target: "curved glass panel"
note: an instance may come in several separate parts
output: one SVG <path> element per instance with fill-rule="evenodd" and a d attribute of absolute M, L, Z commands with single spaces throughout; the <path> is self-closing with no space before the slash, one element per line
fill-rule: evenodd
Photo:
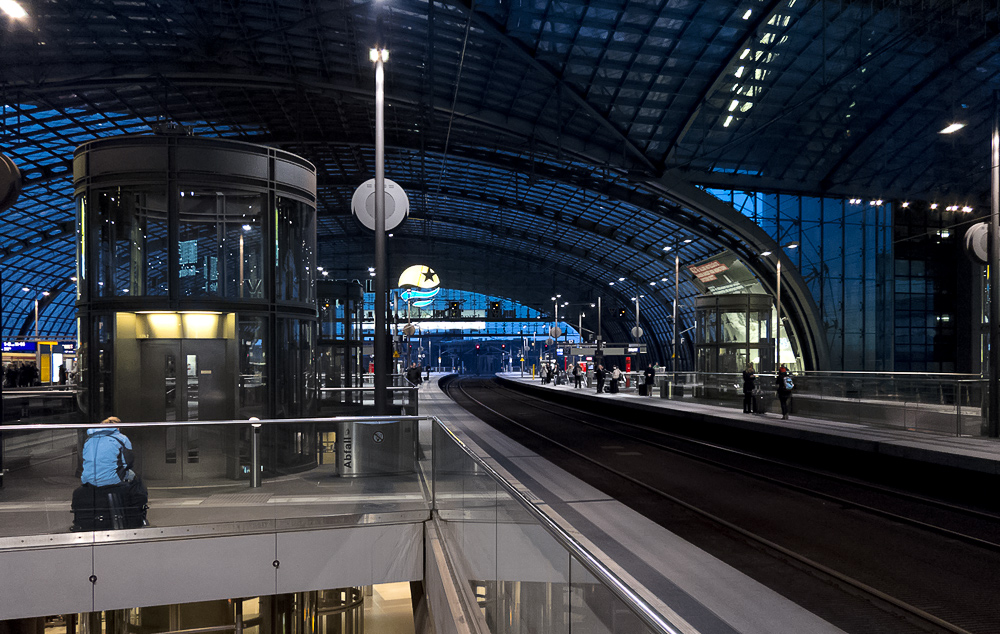
<path fill-rule="evenodd" d="M 96 232 L 96 286 L 93 290 L 96 297 L 144 296 L 165 296 L 168 290 L 167 237 L 167 210 L 165 193 L 160 189 L 149 190 L 144 188 L 113 187 L 94 190 L 91 195 L 90 221 L 96 224 L 91 226 Z"/>
<path fill-rule="evenodd" d="M 315 299 L 314 275 L 316 246 L 315 241 L 316 232 L 315 228 L 316 218 L 315 208 L 293 199 L 279 197 L 276 201 L 275 231 L 276 247 L 276 262 L 275 299 L 311 302 Z"/>
<path fill-rule="evenodd" d="M 266 193 L 214 189 L 187 189 L 179 194 L 179 213 L 178 270 L 180 295 L 184 297 L 210 296 L 232 298 L 263 298 L 263 265 L 262 212 Z"/>

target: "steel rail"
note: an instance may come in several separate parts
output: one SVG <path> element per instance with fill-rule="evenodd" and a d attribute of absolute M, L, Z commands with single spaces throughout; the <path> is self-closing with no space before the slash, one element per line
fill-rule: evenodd
<path fill-rule="evenodd" d="M 470 396 L 460 388 L 469 399 L 498 416 L 581 459 L 651 492 L 746 538 L 764 546 L 791 560 L 793 560 L 854 589 L 877 599 L 924 621 L 954 634 L 973 634 L 968 631 L 878 589 L 754 533 L 664 491 L 637 478 L 607 465 L 504 415 Z"/>
<path fill-rule="evenodd" d="M 909 501 L 913 501 L 981 520 L 1000 521 L 1000 517 L 995 514 L 865 482 L 833 473 L 818 470 L 685 436 L 642 425 L 619 420 L 570 406 L 552 402 L 503 386 L 498 388 L 535 401 L 609 421 L 617 425 L 628 427 L 705 448 L 742 457 L 792 470 Z M 990 541 L 868 505 L 801 485 L 794 484 L 721 461 L 583 420 L 574 417 L 573 422 L 626 438 L 647 446 L 653 447 L 710 465 L 723 467 L 730 471 L 739 473 L 793 490 L 848 506 L 990 550 L 1000 552 L 1000 543 Z M 556 410 L 539 406 L 521 399 L 514 399 L 544 411 L 563 416 Z"/>

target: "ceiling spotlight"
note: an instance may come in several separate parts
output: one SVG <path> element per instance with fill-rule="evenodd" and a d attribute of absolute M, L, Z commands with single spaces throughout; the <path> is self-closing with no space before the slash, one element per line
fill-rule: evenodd
<path fill-rule="evenodd" d="M 26 17 L 27 15 L 26 11 L 21 7 L 19 3 L 14 0 L 0 0 L 0 9 L 9 16 L 16 19 L 20 19 Z"/>
<path fill-rule="evenodd" d="M 625 278 L 623 277 L 619 277 L 621 278 L 618 278 L 619 283 L 620 282 L 625 281 Z"/>
<path fill-rule="evenodd" d="M 938 204 L 937 203 L 933 203 L 930 205 L 930 209 L 935 210 L 938 208 Z"/>
<path fill-rule="evenodd" d="M 904 201 L 901 205 L 904 208 L 908 208 L 910 204 L 908 201 Z"/>
<path fill-rule="evenodd" d="M 941 134 L 950 134 L 955 132 L 963 128 L 967 124 L 961 123 L 953 123 L 938 132 Z"/>
<path fill-rule="evenodd" d="M 973 208 L 970 206 L 963 206 L 962 209 L 963 212 L 968 213 L 973 211 Z"/>
<path fill-rule="evenodd" d="M 663 251 L 667 252 L 671 251 L 673 247 L 671 246 L 667 246 L 663 248 Z"/>

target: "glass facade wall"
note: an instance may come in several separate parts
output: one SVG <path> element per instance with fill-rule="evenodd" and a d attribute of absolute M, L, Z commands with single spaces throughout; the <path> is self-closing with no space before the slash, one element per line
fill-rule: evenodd
<path fill-rule="evenodd" d="M 832 370 L 854 370 L 885 371 L 894 369 L 893 346 L 893 224 L 895 205 L 888 201 L 851 200 L 713 189 L 708 192 L 732 205 L 740 213 L 751 219 L 781 245 L 798 240 L 800 247 L 784 251 L 804 278 L 823 317 Z"/>

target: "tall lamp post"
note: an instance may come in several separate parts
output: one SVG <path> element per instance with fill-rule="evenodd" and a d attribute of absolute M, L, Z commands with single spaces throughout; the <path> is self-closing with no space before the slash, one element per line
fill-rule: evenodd
<path fill-rule="evenodd" d="M 994 111 L 991 140 L 991 208 L 988 241 L 989 300 L 990 304 L 989 319 L 989 363 L 987 436 L 992 437 L 1000 437 L 1000 91 L 994 91 Z"/>
<path fill-rule="evenodd" d="M 679 299 L 679 279 L 680 249 L 686 245 L 691 243 L 692 239 L 686 239 L 681 243 L 676 245 L 664 247 L 663 251 L 674 251 L 675 263 L 674 298 L 672 310 L 672 318 L 673 328 L 671 358 L 671 369 L 672 377 L 671 381 L 672 389 L 677 383 L 677 339 L 678 335 L 677 322 Z"/>
<path fill-rule="evenodd" d="M 385 327 L 386 318 L 387 266 L 385 226 L 384 145 L 384 64 L 388 58 L 388 50 L 375 48 L 370 50 L 370 58 L 375 64 L 375 300 L 374 304 L 375 316 L 374 344 L 375 366 L 374 388 L 375 410 L 377 416 L 387 415 L 387 345 Z"/>
<path fill-rule="evenodd" d="M 777 319 L 775 334 L 775 372 L 777 373 L 781 366 L 780 359 L 781 323 L 781 282 L 782 276 L 781 271 L 782 265 L 783 249 L 793 249 L 798 247 L 800 243 L 796 240 L 780 246 L 776 255 L 777 269 L 776 303 Z M 771 251 L 765 251 L 760 254 L 766 256 L 771 255 Z"/>

